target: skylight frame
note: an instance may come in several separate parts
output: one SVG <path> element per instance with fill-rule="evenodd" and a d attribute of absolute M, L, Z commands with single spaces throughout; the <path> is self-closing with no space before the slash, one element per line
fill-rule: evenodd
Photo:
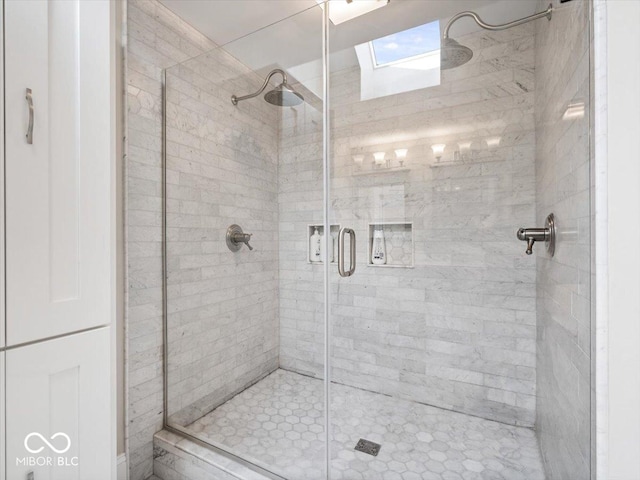
<path fill-rule="evenodd" d="M 373 45 L 372 40 L 368 42 L 372 60 L 373 68 L 377 69 L 396 66 L 396 65 L 409 62 L 437 54 L 440 50 L 439 48 L 423 53 L 381 64 L 377 64 L 377 59 Z"/>
<path fill-rule="evenodd" d="M 333 7 L 330 6 L 329 13 L 330 22 L 334 25 L 339 25 L 357 18 L 372 12 L 389 4 L 391 0 L 371 0 L 356 2 L 352 1 L 342 0 L 344 3 L 335 2 Z M 315 0 L 318 5 L 323 9 L 332 0 Z M 347 8 L 351 9 L 351 13 L 348 9 Z"/>
<path fill-rule="evenodd" d="M 433 55 L 439 52 L 441 48 L 440 27 L 440 20 L 435 20 L 418 26 L 409 28 L 396 33 L 370 40 L 368 43 L 374 69 L 388 67 L 417 60 L 421 58 Z M 401 34 L 405 32 L 430 25 L 438 26 L 432 34 L 437 35 L 438 43 L 438 47 L 424 52 L 384 63 L 378 63 L 374 42 L 389 37 L 389 36 Z"/>

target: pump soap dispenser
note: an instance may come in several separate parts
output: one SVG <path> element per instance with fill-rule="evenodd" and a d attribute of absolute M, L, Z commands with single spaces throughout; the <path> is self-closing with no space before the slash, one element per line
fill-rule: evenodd
<path fill-rule="evenodd" d="M 316 227 L 313 234 L 310 236 L 309 243 L 309 261 L 315 263 L 321 262 L 321 250 L 322 238 L 319 233 L 317 227 Z"/>
<path fill-rule="evenodd" d="M 382 229 L 375 229 L 373 233 L 373 241 L 371 255 L 371 260 L 372 264 L 377 265 L 382 265 L 386 264 L 386 247 L 385 242 L 384 233 Z"/>

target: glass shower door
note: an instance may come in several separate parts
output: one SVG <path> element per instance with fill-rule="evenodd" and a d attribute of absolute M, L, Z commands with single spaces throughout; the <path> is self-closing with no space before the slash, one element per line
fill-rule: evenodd
<path fill-rule="evenodd" d="M 338 235 L 339 264 L 330 271 L 330 464 L 332 480 L 478 478 L 545 479 L 542 456 L 552 478 L 588 478 L 590 452 L 589 130 L 588 9 L 579 2 L 553 5 L 553 16 L 493 33 L 460 21 L 450 29 L 451 37 L 474 52 L 466 64 L 441 66 L 441 39 L 447 21 L 466 5 L 455 1 L 442 8 L 425 8 L 424 2 L 392 2 L 347 22 L 334 15 L 329 32 L 330 177 L 329 222 Z M 533 256 L 525 253 L 527 245 L 516 238 L 518 227 L 543 228 L 548 214 L 554 212 L 558 229 L 555 256 L 543 240 L 533 244 Z M 486 5 L 476 12 L 484 19 L 518 19 L 534 12 L 520 1 Z M 548 42 L 563 31 L 567 41 L 562 49 Z M 350 272 L 351 247 L 355 239 L 355 271 Z"/>
<path fill-rule="evenodd" d="M 320 258 L 311 255 L 310 238 L 324 223 L 322 188 L 322 15 L 319 7 L 307 8 L 303 12 L 170 68 L 165 71 L 165 326 L 165 423 L 168 428 L 230 454 L 272 478 L 321 480 L 326 479 L 324 379 L 324 320 L 323 267 Z M 305 38 L 293 42 L 302 31 Z"/>

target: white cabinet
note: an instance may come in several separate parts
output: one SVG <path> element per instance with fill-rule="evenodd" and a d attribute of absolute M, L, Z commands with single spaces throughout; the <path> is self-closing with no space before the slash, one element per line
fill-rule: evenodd
<path fill-rule="evenodd" d="M 109 328 L 102 328 L 6 351 L 6 409 L 9 413 L 6 418 L 7 478 L 14 480 L 27 480 L 28 472 L 34 472 L 34 480 L 109 480 L 112 472 L 110 411 L 111 407 L 110 383 L 111 379 L 109 344 Z M 38 462 L 52 463 L 55 467 L 37 466 Z"/>
<path fill-rule="evenodd" d="M 114 168 L 113 121 L 114 117 L 112 7 L 109 0 L 0 0 L 0 77 L 0 216 L 0 280 L 0 480 L 26 480 L 32 471 L 34 480 L 108 480 L 115 478 L 114 403 L 111 321 L 114 311 Z"/>
<path fill-rule="evenodd" d="M 111 312 L 111 198 L 112 132 L 110 7 L 108 1 L 67 0 L 63 1 L 30 0 L 4 2 L 5 79 L 6 289 L 7 345 L 14 345 L 108 324 Z M 33 107 L 33 143 L 27 140 L 30 112 L 26 89 L 30 89 Z"/>

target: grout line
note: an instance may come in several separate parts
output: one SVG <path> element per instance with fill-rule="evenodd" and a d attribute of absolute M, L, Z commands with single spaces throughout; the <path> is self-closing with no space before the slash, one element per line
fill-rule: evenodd
<path fill-rule="evenodd" d="M 380 395 L 398 400 L 401 400 L 438 409 L 441 410 L 471 417 L 515 428 L 523 428 L 535 431 L 535 426 L 517 425 L 498 420 L 486 418 L 476 414 L 461 411 L 436 405 L 430 403 L 407 399 L 389 394 L 352 385 L 332 380 L 330 383 L 336 385 L 352 388 L 366 392 Z M 323 380 L 312 375 L 298 372 L 285 368 L 281 367 L 277 370 L 281 370 L 302 376 L 312 379 L 321 381 Z"/>

